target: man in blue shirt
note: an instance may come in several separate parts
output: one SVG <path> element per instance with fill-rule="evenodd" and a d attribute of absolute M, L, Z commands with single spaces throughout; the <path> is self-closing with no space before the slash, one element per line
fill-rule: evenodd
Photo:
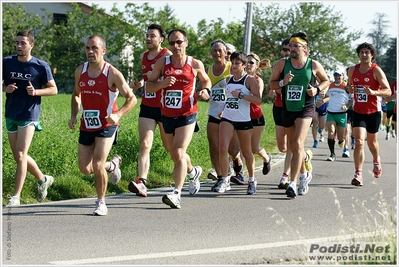
<path fill-rule="evenodd" d="M 6 92 L 5 115 L 9 141 L 14 158 L 17 164 L 14 193 L 7 206 L 20 206 L 20 196 L 26 176 L 28 170 L 39 181 L 37 201 L 42 201 L 47 195 L 47 190 L 54 180 L 52 176 L 44 175 L 33 158 L 27 154 L 33 138 L 34 132 L 42 130 L 39 120 L 41 101 L 41 96 L 47 96 L 56 95 L 58 90 L 54 80 L 48 63 L 31 55 L 31 51 L 34 46 L 34 37 L 32 32 L 25 30 L 17 33 L 16 44 L 17 55 L 10 56 L 3 58 L 3 92 Z"/>

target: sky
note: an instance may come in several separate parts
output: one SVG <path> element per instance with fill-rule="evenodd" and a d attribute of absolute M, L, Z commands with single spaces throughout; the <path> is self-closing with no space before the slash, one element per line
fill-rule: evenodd
<path fill-rule="evenodd" d="M 376 13 L 386 13 L 389 27 L 385 30 L 390 37 L 397 37 L 398 33 L 398 18 L 399 6 L 398 2 L 392 1 L 320 1 L 323 5 L 333 7 L 333 12 L 338 12 L 342 13 L 344 25 L 354 31 L 362 30 L 365 34 L 355 43 L 372 42 L 365 35 L 374 28 L 370 22 L 375 19 Z M 178 19 L 183 23 L 185 22 L 195 28 L 200 19 L 215 20 L 219 17 L 223 19 L 225 23 L 232 22 L 237 22 L 245 19 L 246 9 L 246 1 L 183 1 L 148 1 L 153 8 L 157 11 L 163 8 L 167 3 L 173 10 Z M 117 3 L 118 8 L 123 9 L 127 2 L 134 2 L 140 5 L 146 1 L 127 1 L 105 2 L 99 1 L 97 2 L 85 2 L 89 4 L 96 4 L 108 11 L 112 8 L 113 3 Z M 299 2 L 287 1 L 276 1 L 282 9 L 287 9 L 292 5 Z M 258 6 L 262 5 L 266 6 L 272 2 L 260 1 L 253 2 Z"/>

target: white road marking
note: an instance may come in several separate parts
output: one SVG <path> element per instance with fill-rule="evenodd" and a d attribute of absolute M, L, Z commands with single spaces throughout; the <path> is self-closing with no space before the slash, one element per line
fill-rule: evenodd
<path fill-rule="evenodd" d="M 298 245 L 305 245 L 309 243 L 325 242 L 340 241 L 351 239 L 357 239 L 369 237 L 374 237 L 377 235 L 381 235 L 386 236 L 394 234 L 394 232 L 387 232 L 389 231 L 378 234 L 375 232 L 371 232 L 355 234 L 310 239 L 294 240 L 279 242 L 255 244 L 251 245 L 241 246 L 223 247 L 182 251 L 176 251 L 157 253 L 122 256 L 109 257 L 62 261 L 57 261 L 49 262 L 49 264 L 58 265 L 76 265 L 105 263 L 127 261 L 172 257 L 196 255 L 218 253 L 244 251 L 259 249 L 274 248 Z"/>

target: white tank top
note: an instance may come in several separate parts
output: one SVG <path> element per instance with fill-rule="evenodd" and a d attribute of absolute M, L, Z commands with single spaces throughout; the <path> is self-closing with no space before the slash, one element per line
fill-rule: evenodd
<path fill-rule="evenodd" d="M 236 81 L 232 75 L 227 83 L 226 93 L 227 97 L 225 106 L 222 117 L 231 121 L 236 122 L 247 122 L 251 121 L 250 114 L 250 102 L 246 100 L 232 97 L 231 92 L 236 90 L 240 91 L 246 95 L 252 95 L 251 91 L 247 88 L 246 84 L 246 80 L 248 76 L 246 73 L 243 77 Z"/>

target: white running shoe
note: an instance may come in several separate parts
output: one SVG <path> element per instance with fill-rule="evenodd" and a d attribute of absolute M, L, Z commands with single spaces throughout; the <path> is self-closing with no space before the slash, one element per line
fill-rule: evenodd
<path fill-rule="evenodd" d="M 193 166 L 194 170 L 195 170 L 195 174 L 194 174 L 193 178 L 189 178 L 189 192 L 191 195 L 195 195 L 200 189 L 200 181 L 199 179 L 202 173 L 202 168 L 199 166 Z"/>
<path fill-rule="evenodd" d="M 280 181 L 278 187 L 280 189 L 287 189 L 289 185 L 289 180 L 288 182 L 289 178 L 288 175 L 285 175 L 283 174 L 280 179 Z"/>
<path fill-rule="evenodd" d="M 181 200 L 179 193 L 177 191 L 173 191 L 164 195 L 162 198 L 163 203 L 170 206 L 172 208 L 179 209 L 181 208 L 180 204 Z"/>
<path fill-rule="evenodd" d="M 247 194 L 251 195 L 256 194 L 256 190 L 257 182 L 256 180 L 254 181 L 248 182 L 247 193 Z"/>
<path fill-rule="evenodd" d="M 11 197 L 9 196 L 10 199 L 7 205 L 5 206 L 7 207 L 20 206 L 20 197 L 16 196 L 11 196 Z"/>
<path fill-rule="evenodd" d="M 296 198 L 297 194 L 297 190 L 296 186 L 292 186 L 292 184 L 291 182 L 286 190 L 286 194 L 288 198 L 289 197 Z"/>
<path fill-rule="evenodd" d="M 99 216 L 103 216 L 107 215 L 108 211 L 107 207 L 104 201 L 102 200 L 97 199 L 95 205 L 96 203 L 95 211 L 94 209 L 93 215 Z"/>
<path fill-rule="evenodd" d="M 230 182 L 226 179 L 226 180 L 220 183 L 215 187 L 214 191 L 220 193 L 225 193 L 226 191 L 231 190 Z"/>
<path fill-rule="evenodd" d="M 46 175 L 44 176 L 46 180 L 43 184 L 37 186 L 38 193 L 37 198 L 37 199 L 39 202 L 43 201 L 47 196 L 47 191 L 50 186 L 51 186 L 54 181 L 54 178 L 51 176 Z"/>
<path fill-rule="evenodd" d="M 306 176 L 302 176 L 302 174 L 299 179 L 300 181 L 298 188 L 298 193 L 299 195 L 303 195 L 307 194 L 307 193 L 309 189 L 308 185 L 312 179 L 312 174 L 309 172 L 308 171 Z"/>
<path fill-rule="evenodd" d="M 121 173 L 120 166 L 122 162 L 122 160 L 120 156 L 115 154 L 111 160 L 115 165 L 115 169 L 114 170 L 110 175 L 112 183 L 116 184 L 117 183 L 120 181 L 121 177 Z"/>

